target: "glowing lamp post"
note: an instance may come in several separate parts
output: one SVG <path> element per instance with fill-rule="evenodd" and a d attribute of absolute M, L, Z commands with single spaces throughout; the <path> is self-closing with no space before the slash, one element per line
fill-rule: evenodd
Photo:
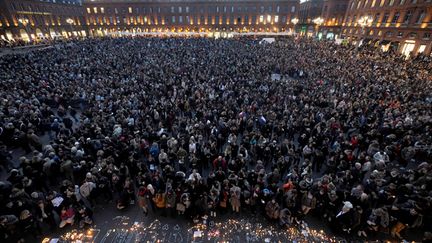
<path fill-rule="evenodd" d="M 66 23 L 68 23 L 70 27 L 71 37 L 73 33 L 72 23 L 73 25 L 74 21 L 72 18 L 67 18 L 66 21 Z"/>
<path fill-rule="evenodd" d="M 358 21 L 359 26 L 360 25 L 362 29 L 362 32 L 364 35 L 365 29 L 366 26 L 370 26 L 372 24 L 373 20 L 370 16 L 365 16 L 361 17 Z"/>
<path fill-rule="evenodd" d="M 363 16 L 358 20 L 358 24 L 360 25 L 362 32 L 362 36 L 365 36 L 365 28 L 366 26 L 370 26 L 372 24 L 373 20 L 370 16 Z M 361 45 L 363 41 L 362 39 L 360 43 L 359 41 L 359 45 Z"/>
<path fill-rule="evenodd" d="M 313 20 L 313 22 L 316 26 L 316 34 L 318 37 L 319 26 L 323 24 L 324 23 L 324 19 L 320 17 L 316 18 Z"/>
<path fill-rule="evenodd" d="M 297 18 L 293 18 L 291 21 L 292 25 L 293 23 L 294 35 L 296 34 L 296 25 L 299 21 L 299 19 Z"/>
<path fill-rule="evenodd" d="M 31 41 L 31 35 L 28 29 L 28 27 L 29 19 L 25 18 L 19 18 L 18 21 L 20 23 L 23 25 L 26 31 L 28 38 L 29 41 Z"/>

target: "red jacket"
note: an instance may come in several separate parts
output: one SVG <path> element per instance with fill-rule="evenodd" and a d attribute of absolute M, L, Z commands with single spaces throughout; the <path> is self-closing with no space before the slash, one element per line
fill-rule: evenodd
<path fill-rule="evenodd" d="M 222 167 L 223 170 L 226 170 L 226 161 L 223 159 L 219 161 L 217 157 L 213 162 L 213 167 L 216 171 L 219 167 Z"/>

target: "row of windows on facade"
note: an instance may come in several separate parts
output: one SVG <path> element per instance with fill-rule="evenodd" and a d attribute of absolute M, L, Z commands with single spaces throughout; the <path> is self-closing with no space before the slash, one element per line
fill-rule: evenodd
<path fill-rule="evenodd" d="M 327 13 L 331 8 L 331 12 L 335 13 L 337 12 L 341 12 L 339 13 L 345 14 L 347 6 L 347 4 L 336 4 L 338 5 L 334 5 L 336 6 L 329 8 L 326 4 L 323 9 L 323 14 Z"/>
<path fill-rule="evenodd" d="M 13 11 L 19 11 L 40 12 L 47 12 L 66 13 L 70 14 L 72 13 L 77 14 L 81 14 L 82 13 L 82 9 L 78 7 L 69 6 L 65 6 L 41 5 L 36 4 L 34 5 L 30 4 L 18 3 L 12 3 L 11 2 L 10 7 Z"/>
<path fill-rule="evenodd" d="M 42 2 L 57 3 L 69 4 L 73 4 L 76 5 L 74 4 L 81 5 L 82 3 L 82 1 L 80 0 L 39 0 Z"/>
<path fill-rule="evenodd" d="M 162 13 L 160 12 L 168 13 L 166 12 L 175 13 L 193 13 L 199 11 L 200 13 L 204 13 L 206 7 L 199 7 L 198 6 L 196 10 L 195 7 L 184 6 L 180 6 L 176 7 L 172 6 L 170 8 L 166 7 L 162 7 L 136 8 L 131 7 L 125 8 L 114 8 L 114 14 L 125 13 L 132 13 L 136 14 L 140 13 L 155 13 L 153 12 Z M 245 7 L 237 6 L 239 7 L 229 6 L 208 6 L 207 8 L 208 12 L 213 13 L 223 13 L 246 12 L 257 12 L 257 7 L 253 6 L 254 7 L 243 6 Z M 106 9 L 103 7 L 96 7 L 90 8 L 86 8 L 88 14 L 92 13 L 97 14 L 99 13 L 104 14 Z M 274 12 L 272 6 L 268 6 L 268 8 L 261 6 L 259 11 L 262 13 L 266 12 L 270 13 Z M 285 12 L 289 12 L 294 13 L 296 9 L 295 6 L 285 6 Z M 281 7 L 276 5 L 276 13 L 280 13 Z M 106 13 L 112 13 L 112 9 L 108 7 Z"/>
<path fill-rule="evenodd" d="M 169 17 L 164 15 L 164 17 L 160 16 L 154 17 L 156 16 L 135 16 L 123 17 L 122 20 L 119 16 L 113 17 L 92 17 L 88 18 L 88 24 L 94 25 L 101 24 L 111 25 L 116 24 L 156 24 L 163 24 L 162 25 L 171 23 L 172 24 L 178 23 L 183 24 L 210 24 L 255 24 L 278 24 L 280 19 L 278 15 L 274 16 L 269 15 L 265 16 L 264 15 L 256 16 L 255 15 L 250 17 L 246 15 L 247 16 L 239 16 L 237 17 L 231 16 L 173 16 Z M 291 23 L 290 18 L 286 16 L 282 16 L 280 23 L 287 24 Z"/>
<path fill-rule="evenodd" d="M 369 15 L 367 15 L 369 19 L 372 19 L 372 23 L 374 24 L 379 23 L 390 23 L 394 24 L 399 23 L 401 15 L 400 12 L 395 12 L 392 17 L 393 18 L 390 18 L 390 14 L 391 13 L 387 12 L 382 15 L 380 14 L 382 13 L 376 13 L 375 16 Z M 410 24 L 414 13 L 412 9 L 407 11 L 403 12 L 403 16 L 401 24 Z M 418 11 L 418 14 L 414 22 L 416 24 L 421 24 L 425 18 L 426 14 L 426 10 L 422 9 Z M 352 24 L 350 23 L 356 24 L 356 21 L 362 17 L 357 18 L 357 14 L 352 16 L 347 16 L 345 23 L 348 24 Z M 431 22 L 432 21 L 432 17 L 430 21 Z M 390 22 L 388 21 L 391 20 Z"/>
<path fill-rule="evenodd" d="M 67 23 L 67 19 L 72 19 L 73 21 L 72 25 L 81 25 L 81 21 L 80 18 L 71 16 L 72 17 L 63 17 L 50 15 L 48 16 L 35 15 L 31 16 L 26 15 L 26 16 L 17 15 L 11 20 L 14 24 L 14 26 L 18 26 L 23 25 L 17 20 L 24 18 L 28 19 L 29 21 L 28 25 L 35 26 L 40 26 L 44 25 L 48 26 L 63 25 L 69 25 L 71 24 Z M 1 16 L 0 17 L 0 27 L 4 26 L 10 26 L 10 25 L 9 21 L 5 18 Z"/>
<path fill-rule="evenodd" d="M 370 8 L 379 7 L 400 5 L 409 4 L 415 4 L 419 3 L 418 0 L 364 0 L 360 0 L 357 2 L 355 1 L 351 2 L 351 4 L 350 9 L 353 10 L 356 6 L 356 9 L 365 8 Z M 424 2 L 431 2 L 431 0 L 424 0 Z"/>
<path fill-rule="evenodd" d="M 360 30 L 356 29 L 344 29 L 343 32 L 345 34 L 350 33 L 348 34 L 353 34 L 357 35 L 362 34 L 364 33 Z M 374 36 L 375 34 L 380 37 L 383 35 L 383 31 L 381 30 L 371 30 L 366 34 L 369 36 Z M 418 33 L 414 32 L 411 32 L 404 36 L 407 38 L 415 38 L 419 37 Z M 432 33 L 426 32 L 421 35 L 422 39 L 427 40 L 431 39 Z M 394 36 L 394 32 L 392 31 L 386 31 L 384 36 L 389 38 Z M 396 37 L 399 38 L 403 38 L 405 32 L 401 31 L 398 31 Z"/>

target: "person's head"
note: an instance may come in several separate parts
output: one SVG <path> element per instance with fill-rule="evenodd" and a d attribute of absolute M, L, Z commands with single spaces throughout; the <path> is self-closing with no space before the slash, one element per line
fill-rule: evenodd
<path fill-rule="evenodd" d="M 342 212 L 343 211 L 345 213 L 351 210 L 353 207 L 352 203 L 348 201 L 347 201 L 343 202 Z"/>

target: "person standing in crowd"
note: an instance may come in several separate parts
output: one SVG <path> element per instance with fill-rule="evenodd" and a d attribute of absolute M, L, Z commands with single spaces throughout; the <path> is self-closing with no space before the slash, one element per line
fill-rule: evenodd
<path fill-rule="evenodd" d="M 90 225 L 96 221 L 102 205 L 114 203 L 121 213 L 139 207 L 146 216 L 150 207 L 156 216 L 176 213 L 187 219 L 217 218 L 229 208 L 237 214 L 267 215 L 270 220 L 283 226 L 298 225 L 317 215 L 337 234 L 356 241 L 363 241 L 384 232 L 388 238 L 403 240 L 414 229 L 425 231 L 424 239 L 430 239 L 431 223 L 432 159 L 432 99 L 431 58 L 421 54 L 408 60 L 395 53 L 385 53 L 365 45 L 358 47 L 304 38 L 278 37 L 274 43 L 262 45 L 253 37 L 241 37 L 229 39 L 120 37 L 77 40 L 34 52 L 0 56 L 0 164 L 5 176 L 1 181 L 0 220 L 0 240 L 7 242 L 21 240 L 20 232 L 36 232 L 48 225 L 52 228 Z M 272 81 L 270 76 L 275 69 L 282 79 Z M 17 150 L 24 155 L 16 159 Z"/>

